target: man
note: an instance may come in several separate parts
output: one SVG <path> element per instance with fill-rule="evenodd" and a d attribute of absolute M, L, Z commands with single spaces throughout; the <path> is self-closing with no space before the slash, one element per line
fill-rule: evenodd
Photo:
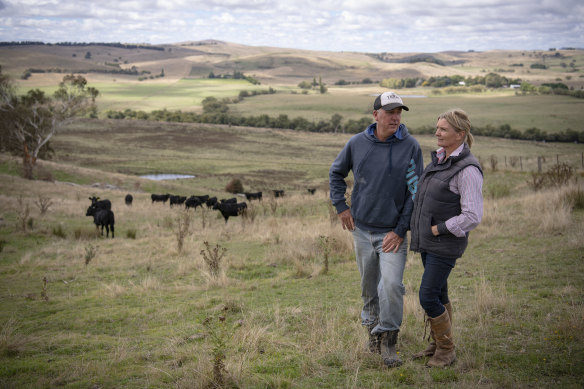
<path fill-rule="evenodd" d="M 365 130 L 350 139 L 334 161 L 329 171 L 330 189 L 330 198 L 338 213 L 343 229 L 352 231 L 358 268 L 360 273 L 363 304 L 361 315 L 362 323 L 369 332 L 369 351 L 380 353 L 387 367 L 399 366 L 402 362 L 396 352 L 397 336 L 402 322 L 404 286 L 403 279 L 407 249 L 406 234 L 409 226 L 418 179 L 423 170 L 422 153 L 418 142 L 401 122 L 402 109 L 408 111 L 401 98 L 393 92 L 385 92 L 375 99 L 373 109 L 374 122 Z M 346 178 L 351 170 L 355 179 L 350 206 L 345 202 Z"/>

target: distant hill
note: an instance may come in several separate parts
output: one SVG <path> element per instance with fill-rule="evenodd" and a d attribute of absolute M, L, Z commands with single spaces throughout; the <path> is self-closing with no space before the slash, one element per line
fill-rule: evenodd
<path fill-rule="evenodd" d="M 519 78 L 535 84 L 560 81 L 571 87 L 580 89 L 584 87 L 584 50 L 577 49 L 508 51 L 465 52 L 451 51 L 435 53 L 369 53 L 316 51 L 244 45 L 214 40 L 205 40 L 153 46 L 112 43 L 83 43 L 41 44 L 30 42 L 26 44 L 0 43 L 0 61 L 3 71 L 18 79 L 32 69 L 31 79 L 53 81 L 58 73 L 83 72 L 89 80 L 112 79 L 133 81 L 138 78 L 164 75 L 164 79 L 199 78 L 207 77 L 212 71 L 215 75 L 231 74 L 236 70 L 259 80 L 264 84 L 295 85 L 304 80 L 321 77 L 324 82 L 330 85 L 342 80 L 349 82 L 359 82 L 366 79 L 376 82 L 386 78 L 424 78 L 457 75 L 466 77 L 483 76 L 491 72 L 498 73 L 509 78 Z"/>

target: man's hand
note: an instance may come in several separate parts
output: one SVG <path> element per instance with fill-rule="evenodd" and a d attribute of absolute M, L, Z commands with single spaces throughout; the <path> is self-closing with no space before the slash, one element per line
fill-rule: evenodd
<path fill-rule="evenodd" d="M 384 238 L 382 246 L 382 251 L 385 252 L 391 252 L 396 253 L 401 245 L 404 239 L 392 231 L 389 231 Z"/>
<path fill-rule="evenodd" d="M 355 228 L 354 220 L 349 209 L 346 210 L 338 214 L 338 216 L 341 222 L 343 229 L 346 230 L 353 231 Z"/>

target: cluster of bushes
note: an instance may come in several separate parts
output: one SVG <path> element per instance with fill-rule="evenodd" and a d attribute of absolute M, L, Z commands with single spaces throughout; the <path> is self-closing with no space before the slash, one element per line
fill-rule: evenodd
<path fill-rule="evenodd" d="M 161 78 L 165 76 L 164 69 L 162 69 L 160 73 L 156 75 L 144 76 L 138 77 L 138 81 L 143 81 L 149 79 Z M 142 71 L 142 74 L 149 74 L 152 72 L 146 71 Z"/>
<path fill-rule="evenodd" d="M 415 63 L 424 62 L 436 64 L 442 66 L 449 65 L 441 60 L 431 55 L 427 54 L 419 54 L 402 58 L 393 58 L 392 59 L 393 55 L 389 53 L 381 53 L 377 54 L 368 54 L 372 57 L 383 62 L 398 63 Z M 462 63 L 457 61 L 450 61 L 449 64 Z"/>
<path fill-rule="evenodd" d="M 261 85 L 260 81 L 251 76 L 247 76 L 243 73 L 239 71 L 235 70 L 232 74 L 215 74 L 211 71 L 208 76 L 209 79 L 242 79 L 247 81 L 254 85 Z"/>
<path fill-rule="evenodd" d="M 360 81 L 347 81 L 343 79 L 338 80 L 334 85 L 342 86 L 343 85 L 353 85 L 366 84 L 370 84 L 377 83 L 369 78 L 366 78 Z"/>
<path fill-rule="evenodd" d="M 319 81 L 317 83 L 316 78 L 314 76 L 312 82 L 308 81 L 301 81 L 298 85 L 299 88 L 303 89 L 303 93 L 308 93 L 306 92 L 310 89 L 314 89 L 314 90 L 318 89 L 321 94 L 325 94 L 328 90 L 325 83 L 322 82 L 322 77 L 319 77 Z"/>
<path fill-rule="evenodd" d="M 553 83 L 543 84 L 539 86 L 534 85 L 527 82 L 522 82 L 519 90 L 517 93 L 525 95 L 528 94 L 544 94 L 565 95 L 577 98 L 584 98 L 584 90 L 577 90 L 569 89 L 568 86 L 562 83 Z"/>
<path fill-rule="evenodd" d="M 98 69 L 76 70 L 72 70 L 57 68 L 44 69 L 36 68 L 29 68 L 24 71 L 21 78 L 26 80 L 34 73 L 57 73 L 68 74 L 73 73 L 78 74 L 97 73 L 114 74 L 135 75 L 139 75 L 150 74 L 150 72 L 145 70 L 139 71 L 134 65 L 129 69 L 113 68 L 111 67 L 107 69 Z"/>
<path fill-rule="evenodd" d="M 488 125 L 484 127 L 473 127 L 471 131 L 473 135 L 511 139 L 526 140 L 557 142 L 569 142 L 584 143 L 584 131 L 579 131 L 568 129 L 555 133 L 548 133 L 535 127 L 527 129 L 523 132 L 516 129 L 512 129 L 510 125 L 504 124 L 498 127 Z M 410 131 L 415 134 L 432 134 L 436 131 L 434 127 L 426 127 L 413 130 Z"/>
<path fill-rule="evenodd" d="M 385 79 L 381 81 L 380 86 L 393 89 L 408 88 L 412 88 L 421 86 L 439 88 L 453 86 L 457 86 L 463 83 L 467 86 L 482 85 L 491 88 L 496 88 L 508 86 L 512 84 L 521 84 L 521 79 L 511 79 L 500 75 L 496 73 L 489 73 L 485 76 L 465 77 L 459 75 L 431 77 L 427 79 L 421 78 L 422 77 L 400 79 L 394 78 Z"/>
<path fill-rule="evenodd" d="M 276 93 L 276 90 L 271 87 L 270 86 L 267 90 L 241 91 L 240 92 L 238 96 L 240 101 L 247 97 L 255 96 L 259 95 L 274 94 Z"/>

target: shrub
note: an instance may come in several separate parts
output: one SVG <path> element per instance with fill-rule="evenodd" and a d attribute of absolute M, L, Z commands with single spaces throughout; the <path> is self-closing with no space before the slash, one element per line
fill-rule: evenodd
<path fill-rule="evenodd" d="M 66 234 L 61 224 L 58 225 L 53 227 L 52 230 L 52 234 L 60 238 L 66 238 Z"/>
<path fill-rule="evenodd" d="M 571 180 L 574 174 L 573 168 L 569 165 L 565 163 L 560 163 L 550 167 L 546 174 L 546 178 L 551 186 L 562 186 L 568 184 Z"/>
<path fill-rule="evenodd" d="M 177 218 L 177 223 L 176 234 L 177 238 L 178 252 L 181 253 L 184 245 L 184 240 L 190 230 L 191 220 L 191 214 L 185 209 Z"/>
<path fill-rule="evenodd" d="M 527 182 L 528 186 L 535 191 L 539 191 L 545 187 L 546 177 L 545 175 L 541 173 L 534 172 L 532 173 L 531 174 L 531 180 Z"/>
<path fill-rule="evenodd" d="M 17 226 L 22 232 L 26 232 L 27 228 L 27 223 L 28 225 L 33 224 L 29 220 L 30 208 L 28 203 L 24 201 L 24 200 L 21 194 L 18 199 L 18 206 L 16 210 L 17 212 Z"/>
<path fill-rule="evenodd" d="M 498 161 L 497 157 L 495 155 L 491 155 L 489 160 L 491 169 L 493 172 L 497 171 Z"/>
<path fill-rule="evenodd" d="M 126 232 L 126 237 L 130 239 L 136 239 L 136 230 L 134 229 L 128 229 Z"/>
<path fill-rule="evenodd" d="M 206 240 L 204 243 L 205 249 L 200 252 L 203 258 L 209 269 L 210 273 L 213 277 L 218 277 L 220 269 L 221 260 L 225 254 L 225 252 L 228 250 L 219 246 L 217 243 L 214 248 L 211 249 L 210 245 Z"/>
<path fill-rule="evenodd" d="M 568 203 L 572 205 L 573 209 L 580 210 L 584 209 L 584 192 L 580 190 L 580 187 L 575 187 L 577 188 L 572 188 L 568 190 L 565 194 L 566 199 Z"/>
<path fill-rule="evenodd" d="M 244 189 L 241 180 L 237 178 L 233 178 L 226 186 L 225 189 L 227 192 L 235 194 L 236 193 L 243 193 Z"/>
<path fill-rule="evenodd" d="M 53 204 L 51 199 L 48 197 L 44 197 L 46 196 L 39 195 L 38 199 L 39 200 L 35 201 L 35 204 L 39 209 L 41 215 L 45 215 L 48 210 L 52 204 Z"/>
<path fill-rule="evenodd" d="M 84 255 L 85 262 L 86 267 L 96 255 L 97 253 L 97 247 L 90 244 L 86 247 L 85 248 L 85 257 Z"/>

